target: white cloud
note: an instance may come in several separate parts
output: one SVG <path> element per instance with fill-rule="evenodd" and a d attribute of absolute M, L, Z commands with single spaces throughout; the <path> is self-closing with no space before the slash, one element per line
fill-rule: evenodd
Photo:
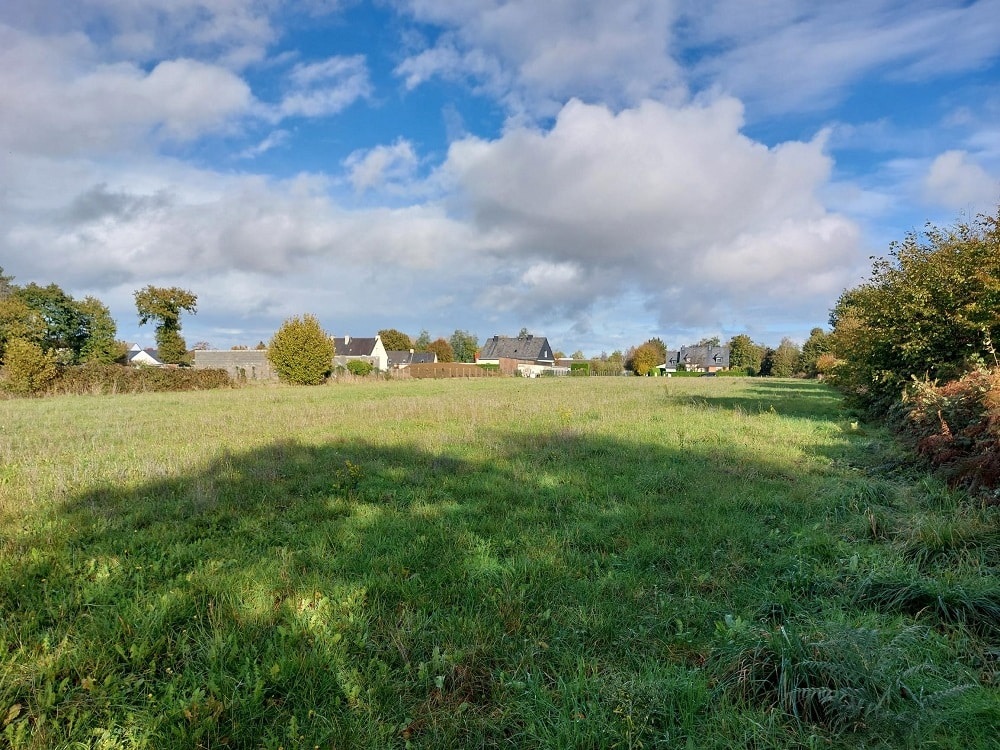
<path fill-rule="evenodd" d="M 417 21 L 436 24 L 447 30 L 431 47 L 416 51 L 396 69 L 410 89 L 436 75 L 451 79 L 472 80 L 486 91 L 505 97 L 512 108 L 550 109 L 573 96 L 631 105 L 648 96 L 660 96 L 680 85 L 680 71 L 668 51 L 672 23 L 676 20 L 675 3 L 661 0 L 621 0 L 611 3 L 600 0 L 548 0 L 544 4 L 531 0 L 515 0 L 500 3 L 493 0 L 411 0 L 404 5 Z"/>
<path fill-rule="evenodd" d="M 988 211 L 1000 201 L 1000 177 L 992 176 L 964 151 L 952 150 L 939 155 L 931 164 L 923 183 L 925 200 L 947 208 L 960 210 L 971 209 L 973 214 L 983 211 Z"/>
<path fill-rule="evenodd" d="M 349 178 L 354 188 L 358 192 L 381 187 L 388 181 L 397 182 L 409 180 L 419 161 L 411 143 L 403 138 L 388 146 L 381 145 L 368 150 L 354 152 L 348 156 L 344 163 L 349 172 Z"/>
<path fill-rule="evenodd" d="M 973 2 L 929 0 L 878 0 L 864 4 L 820 3 L 786 0 L 759 5 L 736 0 L 717 0 L 708 3 L 688 1 L 683 43 L 704 52 L 694 66 L 694 76 L 701 84 L 714 85 L 753 103 L 762 109 L 778 112 L 804 108 L 827 108 L 840 99 L 847 85 L 873 74 L 890 79 L 923 80 L 961 71 L 974 70 L 1000 55 L 1000 4 L 995 0 Z"/>
<path fill-rule="evenodd" d="M 130 63 L 103 64 L 93 62 L 93 46 L 78 34 L 41 40 L 0 25 L 0 110 L 19 113 L 17 117 L 0 117 L 0 145 L 9 149 L 47 153 L 121 151 L 155 132 L 173 139 L 188 139 L 226 126 L 233 118 L 247 113 L 253 98 L 246 83 L 227 69 L 193 60 L 184 59 L 163 61 L 148 72 Z"/>
<path fill-rule="evenodd" d="M 859 230 L 848 218 L 826 212 L 817 194 L 829 181 L 831 165 L 820 138 L 808 143 L 792 142 L 769 149 L 741 135 L 742 107 L 732 98 L 676 109 L 652 101 L 614 115 L 609 109 L 574 101 L 565 106 L 551 131 L 515 128 L 496 141 L 469 139 L 452 144 L 444 171 L 455 184 L 463 206 L 479 229 L 507 236 L 502 257 L 513 271 L 502 292 L 509 305 L 558 303 L 582 311 L 597 297 L 614 297 L 627 288 L 641 288 L 665 321 L 692 320 L 691 309 L 722 320 L 729 310 L 769 304 L 772 312 L 824 308 L 852 277 L 859 260 Z M 524 281 L 581 268 L 573 293 L 539 298 Z"/>
<path fill-rule="evenodd" d="M 346 57 L 333 57 L 321 61 L 296 65 L 289 75 L 293 90 L 286 94 L 278 108 L 279 115 L 284 117 L 293 116 L 319 117 L 338 113 L 357 100 L 371 95 L 372 89 L 364 56 L 357 55 Z"/>

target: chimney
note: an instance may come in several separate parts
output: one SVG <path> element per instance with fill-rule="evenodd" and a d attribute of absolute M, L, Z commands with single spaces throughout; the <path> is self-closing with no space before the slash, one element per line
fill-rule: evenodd
<path fill-rule="evenodd" d="M 345 335 L 344 339 L 345 343 L 345 345 L 349 344 L 350 340 L 351 337 L 349 335 Z"/>

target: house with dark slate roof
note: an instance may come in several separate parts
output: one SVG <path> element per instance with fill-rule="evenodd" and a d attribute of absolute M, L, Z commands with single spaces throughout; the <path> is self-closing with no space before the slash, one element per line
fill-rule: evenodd
<path fill-rule="evenodd" d="M 359 360 L 368 362 L 380 371 L 386 371 L 388 367 L 388 354 L 379 335 L 373 338 L 363 338 L 347 336 L 343 337 L 331 337 L 334 343 L 335 353 L 333 361 L 334 367 L 345 367 L 349 360 Z"/>
<path fill-rule="evenodd" d="M 730 348 L 726 346 L 691 346 L 668 352 L 666 364 L 658 366 L 666 372 L 674 372 L 682 369 L 691 372 L 716 372 L 730 369 Z"/>
<path fill-rule="evenodd" d="M 493 336 L 484 343 L 477 357 L 477 364 L 495 364 L 500 366 L 503 372 L 512 372 L 524 366 L 552 367 L 554 363 L 553 351 L 546 337 L 529 335 L 519 337 Z"/>
<path fill-rule="evenodd" d="M 388 369 L 403 369 L 414 364 L 433 364 L 437 362 L 437 355 L 433 352 L 416 352 L 412 349 L 401 351 L 391 350 L 387 352 Z"/>

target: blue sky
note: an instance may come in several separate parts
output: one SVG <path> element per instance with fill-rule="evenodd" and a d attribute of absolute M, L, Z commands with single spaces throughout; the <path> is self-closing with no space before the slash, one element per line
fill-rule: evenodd
<path fill-rule="evenodd" d="M 0 265 L 19 282 L 57 283 L 74 296 L 96 295 L 110 305 L 122 338 L 152 344 L 152 329 L 139 327 L 131 294 L 148 284 L 187 287 L 199 296 L 198 313 L 183 320 L 185 338 L 223 348 L 265 340 L 290 316 L 313 313 L 332 334 L 364 336 L 386 327 L 447 337 L 457 328 L 485 337 L 527 329 L 548 336 L 555 348 L 594 355 L 660 337 L 672 347 L 743 332 L 773 346 L 785 335 L 801 341 L 825 318 L 842 290 L 863 280 L 873 256 L 927 221 L 945 225 L 1000 205 L 1000 2 L 744 0 L 374 0 L 79 0 L 0 4 Z"/>

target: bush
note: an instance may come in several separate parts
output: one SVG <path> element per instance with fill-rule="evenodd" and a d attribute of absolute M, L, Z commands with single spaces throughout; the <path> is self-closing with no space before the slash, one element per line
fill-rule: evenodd
<path fill-rule="evenodd" d="M 346 369 L 353 375 L 362 377 L 370 375 L 374 371 L 374 367 L 370 362 L 362 360 L 351 360 L 346 363 Z"/>
<path fill-rule="evenodd" d="M 22 339 L 16 339 L 8 343 L 4 355 L 4 362 L 0 384 L 4 390 L 17 395 L 30 395 L 44 390 L 57 376 L 57 367 L 54 353 L 44 351 L 38 344 Z"/>
<path fill-rule="evenodd" d="M 90 363 L 82 365 L 61 368 L 56 379 L 51 383 L 50 392 L 79 395 L 203 390 L 233 387 L 234 383 L 225 370 L 221 369 L 166 368 L 150 367 L 131 367 L 111 364 Z"/>
<path fill-rule="evenodd" d="M 570 364 L 570 376 L 589 376 L 591 370 L 589 362 L 575 362 Z"/>
<path fill-rule="evenodd" d="M 267 350 L 267 356 L 273 365 L 278 376 L 284 382 L 302 385 L 315 385 L 323 383 L 332 371 L 332 360 L 335 353 L 334 344 L 314 316 L 306 314 L 301 319 L 297 317 L 286 320 L 272 338 Z"/>
<path fill-rule="evenodd" d="M 995 488 L 1000 486 L 1000 370 L 979 369 L 942 386 L 926 381 L 914 382 L 903 401 L 901 431 L 915 443 L 918 452 L 929 459 L 932 464 L 944 471 L 950 483 L 973 488 Z"/>

